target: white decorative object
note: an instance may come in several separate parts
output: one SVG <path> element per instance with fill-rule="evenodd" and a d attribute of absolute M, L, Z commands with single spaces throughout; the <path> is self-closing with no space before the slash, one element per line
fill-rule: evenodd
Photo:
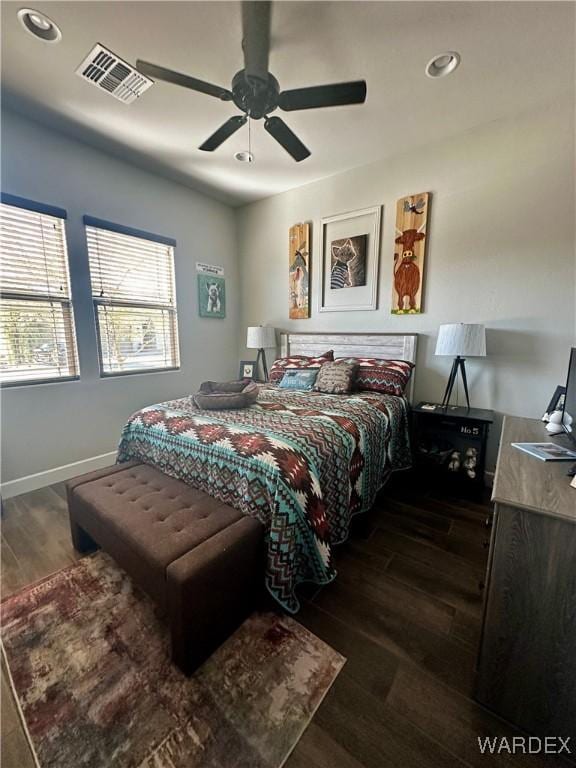
<path fill-rule="evenodd" d="M 565 431 L 562 424 L 563 420 L 563 412 L 559 410 L 556 410 L 548 416 L 548 422 L 546 425 L 546 429 L 549 434 L 559 434 Z"/>
<path fill-rule="evenodd" d="M 478 453 L 477 449 L 473 447 L 469 447 L 466 451 L 464 462 L 463 464 L 467 474 L 470 479 L 474 479 L 476 476 L 476 470 L 478 459 Z"/>
<path fill-rule="evenodd" d="M 456 472 L 460 469 L 461 464 L 459 451 L 453 451 L 450 457 L 450 461 L 447 468 L 451 471 Z"/>

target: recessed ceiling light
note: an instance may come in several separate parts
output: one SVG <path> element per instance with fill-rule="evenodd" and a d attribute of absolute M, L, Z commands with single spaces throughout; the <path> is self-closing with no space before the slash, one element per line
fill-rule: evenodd
<path fill-rule="evenodd" d="M 453 72 L 458 67 L 461 59 L 459 53 L 453 51 L 449 51 L 435 56 L 430 60 L 426 66 L 426 75 L 431 78 L 436 78 L 443 77 Z"/>
<path fill-rule="evenodd" d="M 241 162 L 250 163 L 254 161 L 254 156 L 251 152 L 247 151 L 240 151 L 234 154 L 235 159 Z"/>
<path fill-rule="evenodd" d="M 55 43 L 61 40 L 62 34 L 58 26 L 44 14 L 38 11 L 27 8 L 23 8 L 18 11 L 17 15 L 19 20 L 26 31 L 33 36 L 46 42 Z"/>

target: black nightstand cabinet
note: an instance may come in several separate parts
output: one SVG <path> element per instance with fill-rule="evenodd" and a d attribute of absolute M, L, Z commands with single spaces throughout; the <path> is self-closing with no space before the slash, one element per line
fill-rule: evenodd
<path fill-rule="evenodd" d="M 453 406 L 443 407 L 435 403 L 435 410 L 426 409 L 427 403 L 422 402 L 412 410 L 412 446 L 415 468 L 427 475 L 427 480 L 444 488 L 448 491 L 460 494 L 481 495 L 484 485 L 484 477 L 487 443 L 490 425 L 493 421 L 493 412 L 489 410 Z"/>

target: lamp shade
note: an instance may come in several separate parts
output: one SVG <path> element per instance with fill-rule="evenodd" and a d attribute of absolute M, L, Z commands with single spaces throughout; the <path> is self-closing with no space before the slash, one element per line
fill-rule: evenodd
<path fill-rule="evenodd" d="M 247 328 L 247 339 L 246 346 L 250 349 L 259 349 L 276 347 L 276 335 L 275 328 L 267 326 L 254 326 Z"/>
<path fill-rule="evenodd" d="M 437 355 L 468 357 L 479 356 L 486 356 L 486 346 L 485 327 L 481 324 L 472 324 L 458 323 L 456 324 L 447 324 L 441 325 L 439 329 L 435 353 Z"/>

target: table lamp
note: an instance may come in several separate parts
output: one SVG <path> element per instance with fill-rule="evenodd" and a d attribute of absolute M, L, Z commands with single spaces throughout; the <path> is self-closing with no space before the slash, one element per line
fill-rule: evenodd
<path fill-rule="evenodd" d="M 257 372 L 260 360 L 262 358 L 262 364 L 264 381 L 268 381 L 268 373 L 265 352 L 265 348 L 276 348 L 276 333 L 275 328 L 266 326 L 255 326 L 247 328 L 247 339 L 246 346 L 250 349 L 258 349 L 258 353 L 255 368 Z"/>
<path fill-rule="evenodd" d="M 465 365 L 465 357 L 481 357 L 486 356 L 486 342 L 484 325 L 478 324 L 457 323 L 440 325 L 435 352 L 436 355 L 455 356 L 442 403 L 442 407 L 448 407 L 453 388 L 460 370 L 466 398 L 467 406 L 470 410 L 470 405 Z"/>

